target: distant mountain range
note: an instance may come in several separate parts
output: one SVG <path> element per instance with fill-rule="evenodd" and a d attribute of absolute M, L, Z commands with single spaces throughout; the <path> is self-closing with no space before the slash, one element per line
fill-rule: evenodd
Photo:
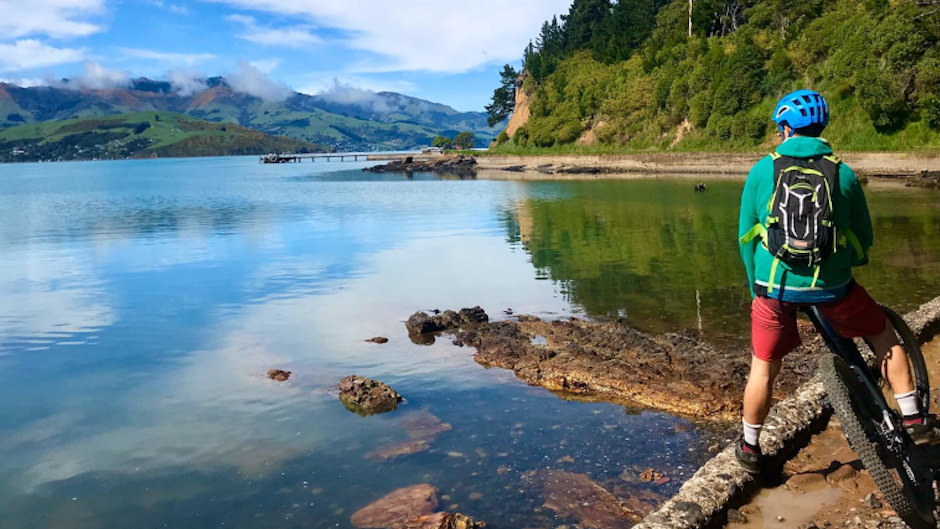
<path fill-rule="evenodd" d="M 209 122 L 180 114 L 158 111 L 148 111 L 115 115 L 86 117 L 21 125 L 0 130 L 0 162 L 22 162 L 165 157 L 208 156 L 259 154 L 273 152 L 319 152 L 333 150 L 329 147 L 282 136 L 274 136 L 230 123 Z"/>
<path fill-rule="evenodd" d="M 206 89 L 185 96 L 176 91 L 171 83 L 143 78 L 132 81 L 130 87 L 101 90 L 72 88 L 67 85 L 23 87 L 0 82 L 0 129 L 31 123 L 143 111 L 165 111 L 183 114 L 206 121 L 231 123 L 263 132 L 331 146 L 340 151 L 394 150 L 411 149 L 429 145 L 435 135 L 455 136 L 459 132 L 467 130 L 474 132 L 480 145 L 487 145 L 499 130 L 488 128 L 485 112 L 459 112 L 448 106 L 390 92 L 372 92 L 354 89 L 334 91 L 315 96 L 295 92 L 282 101 L 269 101 L 233 90 L 223 77 L 207 79 Z"/>

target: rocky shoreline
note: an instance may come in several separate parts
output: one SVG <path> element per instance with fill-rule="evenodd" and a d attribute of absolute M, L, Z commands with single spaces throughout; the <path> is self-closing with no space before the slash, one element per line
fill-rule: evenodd
<path fill-rule="evenodd" d="M 572 318 L 566 320 L 544 321 L 532 316 L 519 315 L 507 320 L 490 322 L 481 309 L 477 308 L 447 311 L 437 317 L 418 312 L 408 320 L 409 335 L 415 343 L 425 344 L 433 340 L 435 333 L 445 333 L 451 336 L 455 344 L 473 347 L 475 360 L 483 366 L 510 369 L 521 380 L 559 393 L 563 396 L 603 400 L 665 411 L 699 420 L 733 422 L 739 418 L 742 395 L 751 355 L 746 349 L 722 350 L 707 343 L 691 332 L 647 336 L 619 322 L 593 322 Z M 815 369 L 815 362 L 810 354 L 811 346 L 804 346 L 786 358 L 778 383 L 778 396 L 785 397 L 810 378 Z M 812 344 L 813 340 L 809 327 L 803 327 L 805 342 Z"/>
<path fill-rule="evenodd" d="M 457 155 L 459 156 L 445 156 L 435 159 L 417 159 L 409 155 L 399 160 L 394 160 L 388 163 L 364 168 L 362 172 L 383 173 L 411 173 L 420 172 L 447 173 L 463 175 L 473 175 L 477 168 L 477 160 L 472 156 Z"/>
<path fill-rule="evenodd" d="M 676 176 L 720 178 L 743 180 L 754 163 L 767 152 L 749 153 L 665 153 L 610 155 L 537 155 L 525 156 L 503 155 L 445 155 L 431 159 L 408 156 L 385 164 L 363 169 L 368 172 L 386 173 L 391 172 L 426 172 L 463 175 L 496 180 L 555 180 L 597 178 L 643 178 L 653 176 Z M 879 153 L 849 152 L 841 155 L 860 177 L 902 182 L 907 186 L 935 188 L 940 187 L 940 157 L 936 154 L 908 153 Z"/>

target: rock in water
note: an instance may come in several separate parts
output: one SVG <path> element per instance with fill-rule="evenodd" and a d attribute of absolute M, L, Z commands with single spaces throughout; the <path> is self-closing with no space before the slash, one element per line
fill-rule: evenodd
<path fill-rule="evenodd" d="M 417 517 L 409 521 L 405 524 L 403 529 L 478 529 L 486 527 L 485 523 L 475 521 L 469 517 L 459 513 L 454 513 L 441 512 L 433 514 Z"/>
<path fill-rule="evenodd" d="M 434 343 L 434 337 L 430 334 L 445 331 L 453 331 L 489 322 L 489 317 L 481 307 L 476 306 L 471 308 L 462 308 L 458 313 L 448 309 L 441 314 L 429 315 L 424 312 L 416 312 L 407 319 L 406 327 L 413 343 L 426 345 Z"/>
<path fill-rule="evenodd" d="M 545 322 L 533 316 L 519 315 L 512 320 L 481 322 L 485 315 L 462 310 L 460 330 L 446 329 L 456 341 L 476 349 L 475 360 L 486 367 L 500 367 L 513 370 L 518 377 L 530 384 L 570 394 L 594 395 L 601 398 L 624 400 L 638 406 L 660 409 L 688 416 L 713 420 L 735 420 L 740 414 L 741 398 L 748 371 L 748 353 L 730 348 L 716 348 L 691 332 L 653 336 L 644 334 L 619 322 L 591 322 L 573 318 Z M 776 385 L 778 393 L 786 395 L 812 376 L 814 369 L 806 346 L 786 358 Z"/>
<path fill-rule="evenodd" d="M 396 409 L 399 402 L 403 400 L 402 396 L 384 383 L 355 375 L 351 375 L 342 379 L 338 385 L 340 392 L 339 398 L 347 408 L 363 416 L 386 412 Z"/>
<path fill-rule="evenodd" d="M 429 484 L 422 484 L 409 487 L 398 489 L 354 513 L 351 518 L 351 523 L 358 528 L 391 529 L 404 529 L 409 521 L 418 517 L 431 514 L 438 506 L 437 489 Z"/>
<path fill-rule="evenodd" d="M 444 423 L 437 417 L 426 411 L 420 411 L 405 416 L 398 422 L 407 432 L 412 441 L 402 442 L 374 450 L 364 455 L 368 459 L 380 459 L 387 460 L 402 456 L 425 451 L 430 449 L 430 443 L 441 433 L 451 429 L 450 424 Z"/>
<path fill-rule="evenodd" d="M 270 379 L 275 380 L 280 382 L 287 381 L 292 373 L 289 371 L 278 369 L 269 369 L 265 375 Z"/>
<path fill-rule="evenodd" d="M 389 339 L 385 337 L 378 336 L 366 340 L 364 341 L 373 343 L 382 344 L 388 343 Z"/>
<path fill-rule="evenodd" d="M 640 517 L 623 506 L 613 494 L 596 483 L 588 475 L 554 470 L 540 471 L 543 483 L 545 506 L 557 513 L 559 517 L 576 517 L 579 521 L 579 526 L 605 529 L 625 526 L 628 521 L 639 521 Z"/>
<path fill-rule="evenodd" d="M 410 333 L 414 333 L 421 334 L 445 330 L 441 316 L 430 316 L 423 312 L 417 312 L 409 317 L 405 325 Z"/>
<path fill-rule="evenodd" d="M 402 160 L 394 160 L 386 164 L 364 168 L 363 172 L 373 172 L 377 173 L 398 172 L 410 173 L 415 172 L 424 172 L 447 173 L 467 176 L 471 177 L 476 170 L 477 163 L 474 157 L 461 155 L 455 156 L 448 156 L 432 160 L 416 160 L 412 157 L 407 157 Z"/>

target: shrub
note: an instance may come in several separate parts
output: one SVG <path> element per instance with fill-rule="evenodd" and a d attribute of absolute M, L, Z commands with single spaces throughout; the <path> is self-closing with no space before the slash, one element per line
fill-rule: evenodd
<path fill-rule="evenodd" d="M 921 98 L 920 103 L 921 116 L 929 126 L 935 129 L 940 128 L 940 97 L 933 94 L 929 94 Z"/>

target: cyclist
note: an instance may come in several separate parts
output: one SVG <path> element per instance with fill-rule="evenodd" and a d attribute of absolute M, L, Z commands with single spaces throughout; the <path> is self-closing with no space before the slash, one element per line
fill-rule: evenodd
<path fill-rule="evenodd" d="M 935 418 L 921 412 L 906 356 L 893 328 L 878 305 L 852 277 L 852 267 L 867 264 L 866 253 L 873 241 L 872 226 L 863 190 L 853 171 L 834 157 L 827 141 L 820 137 L 829 120 L 828 105 L 823 96 L 813 90 L 798 90 L 781 99 L 772 115 L 783 141 L 775 153 L 760 160 L 750 171 L 742 193 L 739 222 L 740 251 L 747 273 L 753 299 L 751 311 L 753 356 L 743 400 L 743 431 L 735 450 L 736 459 L 748 472 L 759 472 L 762 456 L 759 444 L 760 431 L 771 404 L 773 382 L 779 371 L 782 358 L 801 343 L 796 324 L 796 311 L 807 305 L 816 305 L 838 334 L 847 338 L 866 337 L 872 345 L 901 410 L 905 427 L 917 444 L 940 443 L 940 428 Z M 780 229 L 780 209 L 791 207 L 781 202 L 780 194 L 791 194 L 794 204 L 806 198 L 788 188 L 779 188 L 783 173 L 794 168 L 832 180 L 828 215 L 831 220 L 810 228 L 829 233 L 831 250 L 805 262 L 788 263 L 769 230 Z"/>

